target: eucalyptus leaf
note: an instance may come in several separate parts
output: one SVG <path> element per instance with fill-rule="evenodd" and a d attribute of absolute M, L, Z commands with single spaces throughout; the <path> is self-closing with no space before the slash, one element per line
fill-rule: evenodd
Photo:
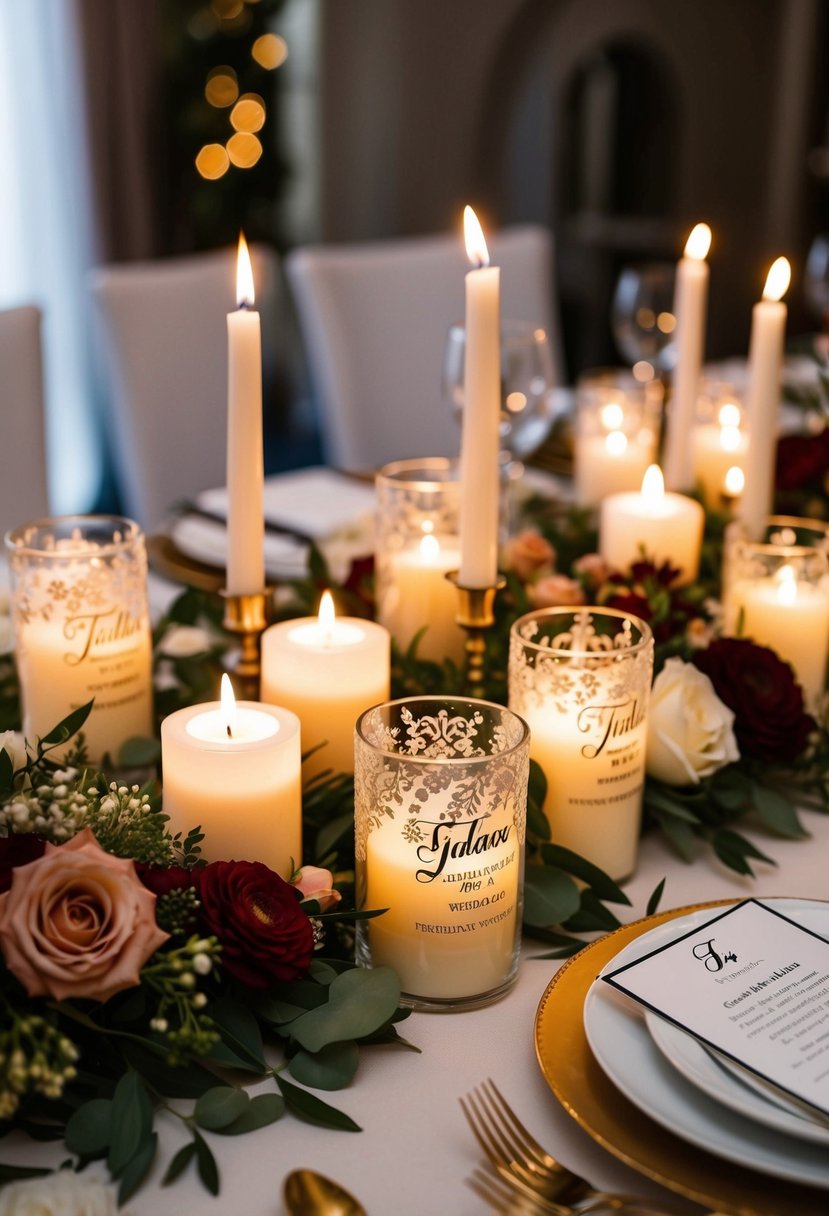
<path fill-rule="evenodd" d="M 687 823 L 675 818 L 658 814 L 657 820 L 662 830 L 683 861 L 689 863 L 693 862 L 697 847 L 697 836 Z"/>
<path fill-rule="evenodd" d="M 0 789 L 3 793 L 10 792 L 13 785 L 14 767 L 12 755 L 3 747 L 0 751 Z"/>
<path fill-rule="evenodd" d="M 220 1187 L 218 1167 L 215 1158 L 206 1141 L 197 1131 L 193 1129 L 194 1140 L 199 1177 L 208 1192 L 214 1196 L 218 1195 Z"/>
<path fill-rule="evenodd" d="M 309 971 L 309 975 L 318 983 L 325 986 L 329 985 L 336 977 L 340 973 L 328 963 L 321 960 L 313 959 L 310 964 Z"/>
<path fill-rule="evenodd" d="M 197 1098 L 217 1083 L 215 1075 L 199 1065 L 194 1063 L 178 1065 L 174 1068 L 169 1068 L 161 1056 L 147 1046 L 130 1040 L 124 1040 L 121 1050 L 129 1063 L 142 1075 L 156 1092 L 168 1098 L 189 1099 Z"/>
<path fill-rule="evenodd" d="M 154 765 L 160 761 L 161 753 L 160 741 L 155 738 L 140 737 L 136 736 L 128 739 L 121 746 L 118 757 L 119 765 L 125 768 L 142 768 Z"/>
<path fill-rule="evenodd" d="M 657 912 L 665 887 L 666 879 L 664 876 L 654 890 L 648 900 L 646 911 L 647 916 L 653 915 Z"/>
<path fill-rule="evenodd" d="M 152 1104 L 144 1082 L 136 1071 L 130 1070 L 119 1079 L 114 1092 L 111 1111 L 112 1123 L 107 1164 L 112 1177 L 117 1178 L 147 1140 L 151 1132 L 153 1115 Z"/>
<path fill-rule="evenodd" d="M 123 1205 L 137 1190 L 144 1181 L 154 1161 L 158 1144 L 158 1136 L 156 1132 L 152 1132 L 147 1138 L 142 1141 L 136 1153 L 127 1164 L 122 1173 L 118 1193 L 118 1200 L 119 1206 Z"/>
<path fill-rule="evenodd" d="M 55 745 L 63 742 L 77 733 L 84 725 L 93 707 L 94 698 L 69 714 L 63 719 L 46 735 L 42 737 L 40 741 L 42 745 Z"/>
<path fill-rule="evenodd" d="M 525 871 L 524 902 L 524 923 L 538 927 L 562 923 L 575 913 L 580 905 L 580 893 L 573 879 L 561 870 L 546 865 L 528 864 Z"/>
<path fill-rule="evenodd" d="M 199 1126 L 207 1130 L 215 1131 L 229 1125 L 239 1118 L 248 1106 L 250 1099 L 244 1090 L 226 1086 L 218 1086 L 208 1091 L 197 1100 L 193 1112 L 193 1116 Z"/>
<path fill-rule="evenodd" d="M 613 879 L 598 867 L 571 850 L 559 845 L 545 843 L 541 850 L 545 863 L 558 868 L 576 877 L 592 888 L 598 898 L 608 902 L 630 906 L 630 900 Z"/>
<path fill-rule="evenodd" d="M 576 914 L 567 920 L 565 927 L 569 930 L 578 932 L 611 931 L 619 927 L 621 923 L 612 911 L 600 902 L 593 891 L 587 889 L 581 892 L 581 906 Z"/>
<path fill-rule="evenodd" d="M 267 1093 L 254 1096 L 240 1116 L 233 1123 L 215 1130 L 222 1135 L 235 1135 L 244 1134 L 274 1123 L 284 1114 L 286 1106 L 285 1100 L 280 1094 L 272 1093 Z"/>
<path fill-rule="evenodd" d="M 371 969 L 354 968 L 337 976 L 328 989 L 329 998 L 326 1004 L 310 1011 L 291 1024 L 291 1037 L 309 1052 L 316 1052 L 330 1043 L 363 1037 L 385 1023 L 399 1004 L 400 994 L 399 978 L 391 968 L 383 966 Z"/>
<path fill-rule="evenodd" d="M 751 793 L 753 804 L 763 823 L 773 831 L 786 838 L 801 839 L 808 836 L 800 821 L 797 811 L 790 801 L 778 792 L 755 782 L 752 786 Z"/>
<path fill-rule="evenodd" d="M 292 1057 L 289 1066 L 291 1074 L 298 1082 L 316 1089 L 331 1091 L 343 1088 L 351 1082 L 357 1070 L 359 1059 L 359 1049 L 354 1041 L 329 1043 L 315 1054 L 301 1050 Z"/>
<path fill-rule="evenodd" d="M 110 1145 L 112 1113 L 112 1100 L 96 1098 L 86 1102 L 75 1111 L 67 1122 L 64 1139 L 68 1150 L 83 1158 L 94 1158 L 105 1154 Z"/>
<path fill-rule="evenodd" d="M 211 1007 L 211 1015 L 225 1044 L 242 1064 L 238 1065 L 259 1073 L 265 1071 L 265 1065 L 261 1032 L 255 1016 L 247 1007 L 236 1001 L 226 998 L 218 1001 Z"/>
<path fill-rule="evenodd" d="M 276 1082 L 288 1107 L 298 1118 L 315 1125 L 335 1129 L 355 1132 L 363 1130 L 350 1117 L 303 1089 L 294 1085 L 282 1076 L 276 1076 Z"/>
<path fill-rule="evenodd" d="M 196 1155 L 196 1145 L 194 1141 L 190 1141 L 177 1151 L 170 1163 L 163 1177 L 161 1185 L 166 1186 L 171 1185 L 184 1171 Z"/>

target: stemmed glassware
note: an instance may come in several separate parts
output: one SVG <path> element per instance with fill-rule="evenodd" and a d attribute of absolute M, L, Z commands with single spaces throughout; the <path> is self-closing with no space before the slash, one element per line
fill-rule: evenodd
<path fill-rule="evenodd" d="M 823 330 L 829 331 L 829 231 L 816 235 L 810 246 L 805 265 L 803 279 L 803 286 L 806 303 L 819 321 Z"/>
<path fill-rule="evenodd" d="M 617 348 L 624 359 L 633 367 L 642 362 L 650 364 L 654 376 L 661 379 L 674 368 L 675 356 L 674 332 L 676 321 L 673 309 L 675 277 L 675 265 L 667 262 L 652 262 L 624 267 L 616 284 L 611 309 L 611 325 Z M 652 377 L 636 376 L 641 379 Z"/>
<path fill-rule="evenodd" d="M 514 467 L 515 460 L 521 461 L 534 453 L 549 435 L 556 413 L 554 364 L 548 334 L 544 328 L 521 320 L 503 319 L 501 323 L 501 462 L 510 477 L 521 471 Z M 464 400 L 465 329 L 463 323 L 455 323 L 448 331 L 443 364 L 443 396 L 461 421 Z"/>

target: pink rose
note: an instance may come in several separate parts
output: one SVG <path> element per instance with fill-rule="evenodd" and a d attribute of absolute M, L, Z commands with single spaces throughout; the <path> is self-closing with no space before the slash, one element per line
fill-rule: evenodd
<path fill-rule="evenodd" d="M 8 967 L 31 996 L 49 995 L 59 1000 L 81 996 L 103 1002 L 121 990 L 138 984 L 140 969 L 148 958 L 169 938 L 155 922 L 155 897 L 138 879 L 133 862 L 111 856 L 100 847 L 88 827 L 61 847 L 47 844 L 43 857 L 14 869 L 10 889 L 0 896 L 0 948 Z"/>
<path fill-rule="evenodd" d="M 586 603 L 584 590 L 578 581 L 561 574 L 554 574 L 541 579 L 537 582 L 528 586 L 527 593 L 531 603 L 537 608 L 571 605 L 578 605 Z"/>
<path fill-rule="evenodd" d="M 328 870 L 323 868 L 311 866 L 302 866 L 292 884 L 301 894 L 304 900 L 312 899 L 317 901 L 322 912 L 328 911 L 341 900 L 341 893 L 333 889 L 333 874 Z"/>
<path fill-rule="evenodd" d="M 504 558 L 506 568 L 513 571 L 522 581 L 527 581 L 544 568 L 553 569 L 557 555 L 552 545 L 535 530 L 528 529 L 507 540 Z"/>
<path fill-rule="evenodd" d="M 583 555 L 574 562 L 572 567 L 573 573 L 579 576 L 593 589 L 600 587 L 607 581 L 610 574 L 610 567 L 603 557 L 597 553 L 589 553 Z"/>

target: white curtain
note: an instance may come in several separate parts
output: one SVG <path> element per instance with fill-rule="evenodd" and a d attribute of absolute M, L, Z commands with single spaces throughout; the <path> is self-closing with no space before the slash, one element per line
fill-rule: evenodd
<path fill-rule="evenodd" d="M 94 255 L 82 90 L 78 65 L 74 4 L 69 0 L 0 0 L 0 262 L 0 308 L 32 302 L 43 309 L 47 411 L 47 450 L 51 509 L 56 513 L 85 512 L 93 506 L 101 481 L 103 442 L 95 414 L 86 276 Z"/>

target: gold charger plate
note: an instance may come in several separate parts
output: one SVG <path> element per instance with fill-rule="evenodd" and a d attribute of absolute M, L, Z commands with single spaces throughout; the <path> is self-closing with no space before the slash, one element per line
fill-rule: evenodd
<path fill-rule="evenodd" d="M 709 1208 L 739 1216 L 828 1216 L 829 1196 L 828 1192 L 757 1173 L 698 1149 L 647 1117 L 611 1083 L 591 1053 L 583 1027 L 583 1006 L 589 989 L 598 972 L 625 946 L 658 925 L 699 910 L 727 905 L 738 901 L 724 900 L 697 904 L 650 916 L 625 926 L 584 948 L 560 969 L 549 984 L 538 1007 L 535 1024 L 535 1049 L 542 1074 L 557 1100 L 572 1118 L 603 1148 L 635 1170 L 683 1196 Z"/>

